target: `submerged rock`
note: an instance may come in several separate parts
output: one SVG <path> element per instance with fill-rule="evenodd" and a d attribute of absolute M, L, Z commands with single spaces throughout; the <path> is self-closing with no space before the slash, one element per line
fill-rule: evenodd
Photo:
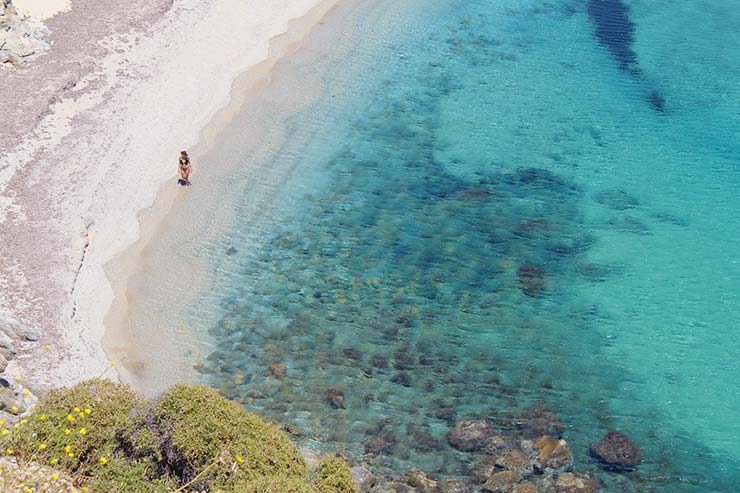
<path fill-rule="evenodd" d="M 497 461 L 492 459 L 485 459 L 475 464 L 470 471 L 470 478 L 473 483 L 478 484 L 483 484 L 498 470 Z"/>
<path fill-rule="evenodd" d="M 344 404 L 345 398 L 344 393 L 337 389 L 329 389 L 326 393 L 326 401 L 334 408 L 345 408 Z"/>
<path fill-rule="evenodd" d="M 526 476 L 532 474 L 533 470 L 533 466 L 532 461 L 529 456 L 519 449 L 513 449 L 499 456 L 495 461 L 496 467 L 505 470 L 514 471 Z"/>
<path fill-rule="evenodd" d="M 481 491 L 483 493 L 512 493 L 515 486 L 518 483 L 523 479 L 522 475 L 514 471 L 504 471 L 493 474 L 483 485 Z"/>
<path fill-rule="evenodd" d="M 449 478 L 440 484 L 440 493 L 471 493 L 471 489 L 462 481 L 458 479 L 453 478 Z"/>
<path fill-rule="evenodd" d="M 279 363 L 270 365 L 267 371 L 268 375 L 280 380 L 284 379 L 287 373 L 287 369 L 285 364 Z"/>
<path fill-rule="evenodd" d="M 546 409 L 538 408 L 532 408 L 515 417 L 513 421 L 514 426 L 526 436 L 533 438 L 539 436 L 548 435 L 560 438 L 566 427 L 558 418 L 554 413 Z"/>
<path fill-rule="evenodd" d="M 380 355 L 374 355 L 371 359 L 371 363 L 375 368 L 382 369 L 388 368 L 389 364 L 388 365 L 388 360 L 389 359 L 384 356 Z"/>
<path fill-rule="evenodd" d="M 529 482 L 524 482 L 516 485 L 512 488 L 512 493 L 538 493 L 538 490 L 536 484 Z"/>
<path fill-rule="evenodd" d="M 412 381 L 410 375 L 406 372 L 398 372 L 391 378 L 391 382 L 401 385 L 405 387 L 412 387 Z"/>
<path fill-rule="evenodd" d="M 497 432 L 491 422 L 481 419 L 475 420 L 464 420 L 457 423 L 447 434 L 447 441 L 453 447 L 461 451 L 470 452 L 481 450 L 487 446 L 490 440 L 496 436 Z"/>
<path fill-rule="evenodd" d="M 543 485 L 548 493 L 596 493 L 600 491 L 600 484 L 592 479 L 591 477 L 585 474 L 567 472 L 554 476 L 550 476 L 545 479 Z"/>
<path fill-rule="evenodd" d="M 533 265 L 528 265 L 526 264 L 519 267 L 517 274 L 521 291 L 526 295 L 535 297 L 547 290 L 547 276 L 546 272 L 543 268 Z"/>
<path fill-rule="evenodd" d="M 621 471 L 633 470 L 641 461 L 642 453 L 639 448 L 635 446 L 627 436 L 621 433 L 615 432 L 608 432 L 606 436 L 600 441 L 592 443 L 589 450 L 590 454 L 595 458 L 608 470 Z"/>
<path fill-rule="evenodd" d="M 365 453 L 374 454 L 386 453 L 393 449 L 397 442 L 396 438 L 389 433 L 382 433 L 382 434 L 374 436 L 365 444 Z"/>
<path fill-rule="evenodd" d="M 357 361 L 361 361 L 362 359 L 362 354 L 357 349 L 350 347 L 348 347 L 343 349 L 343 355 L 348 358 Z"/>
<path fill-rule="evenodd" d="M 407 433 L 412 439 L 414 448 L 423 451 L 440 451 L 444 449 L 443 442 L 435 438 L 431 431 L 431 427 L 427 424 L 421 425 L 421 426 L 411 423 L 406 426 Z"/>
<path fill-rule="evenodd" d="M 548 472 L 567 470 L 573 467 L 573 455 L 566 441 L 562 439 L 558 439 L 548 436 L 543 436 L 534 443 L 533 447 L 536 453 L 536 464 L 540 470 Z"/>
<path fill-rule="evenodd" d="M 594 200 L 598 203 L 606 207 L 617 210 L 625 210 L 638 207 L 640 204 L 639 200 L 624 190 L 618 189 L 607 189 L 596 193 L 594 196 Z"/>
<path fill-rule="evenodd" d="M 367 493 L 371 491 L 377 480 L 376 476 L 365 466 L 359 465 L 360 466 L 355 466 L 350 469 L 352 477 L 358 488 L 358 493 Z"/>
<path fill-rule="evenodd" d="M 415 468 L 407 473 L 406 478 L 408 484 L 416 489 L 418 493 L 438 493 L 438 487 L 439 483 L 428 475 L 423 471 L 417 468 Z"/>

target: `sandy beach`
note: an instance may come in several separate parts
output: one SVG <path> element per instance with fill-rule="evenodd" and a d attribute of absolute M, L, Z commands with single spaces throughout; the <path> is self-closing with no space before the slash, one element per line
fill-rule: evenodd
<path fill-rule="evenodd" d="M 158 197 L 166 210 L 169 195 L 182 192 L 175 185 L 177 152 L 189 148 L 194 159 L 207 148 L 206 137 L 224 124 L 235 79 L 241 75 L 240 91 L 262 79 L 282 50 L 271 50 L 271 41 L 287 31 L 306 31 L 330 9 L 334 1 L 298 0 L 205 3 L 196 0 L 129 2 L 79 0 L 69 6 L 62 2 L 18 2 L 19 13 L 33 15 L 48 28 L 49 51 L 26 61 L 20 69 L 0 69 L 0 82 L 11 94 L 0 102 L 0 216 L 4 254 L 0 262 L 0 311 L 40 331 L 42 342 L 22 352 L 9 366 L 5 374 L 24 377 L 32 391 L 41 391 L 101 375 L 111 364 L 100 343 L 105 332 L 104 319 L 114 296 L 103 266 L 140 238 L 137 213 L 153 205 Z M 296 40 L 288 36 L 283 49 Z"/>

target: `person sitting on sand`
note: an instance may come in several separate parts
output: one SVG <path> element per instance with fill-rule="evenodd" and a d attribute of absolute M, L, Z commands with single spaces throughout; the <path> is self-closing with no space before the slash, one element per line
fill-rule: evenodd
<path fill-rule="evenodd" d="M 180 178 L 178 182 L 181 186 L 186 186 L 190 185 L 189 177 L 192 169 L 191 170 L 190 160 L 187 151 L 181 151 L 179 158 L 179 172 Z"/>

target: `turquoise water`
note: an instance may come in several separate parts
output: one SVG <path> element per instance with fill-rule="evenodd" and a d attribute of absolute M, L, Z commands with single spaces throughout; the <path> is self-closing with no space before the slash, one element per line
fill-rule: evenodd
<path fill-rule="evenodd" d="M 615 474 L 601 473 L 609 491 L 733 492 L 740 479 L 740 361 L 739 328 L 740 168 L 740 35 L 740 10 L 727 1 L 636 1 L 615 2 L 507 0 L 409 1 L 400 7 L 383 1 L 356 14 L 357 36 L 341 57 L 313 70 L 325 90 L 315 104 L 290 119 L 285 142 L 263 164 L 267 169 L 286 170 L 283 182 L 249 181 L 229 204 L 236 217 L 259 197 L 270 206 L 247 221 L 235 221 L 227 233 L 206 247 L 212 267 L 212 288 L 191 311 L 205 316 L 214 351 L 208 358 L 208 379 L 251 408 L 301 429 L 310 443 L 363 458 L 378 468 L 402 472 L 414 465 L 442 475 L 465 475 L 473 460 L 443 443 L 451 419 L 486 416 L 504 428 L 521 411 L 535 405 L 550 408 L 569 426 L 565 436 L 575 452 L 578 470 L 599 470 L 587 454 L 588 444 L 614 428 L 628 434 L 644 451 L 644 462 L 625 484 Z M 628 23 L 606 31 L 594 7 L 617 7 Z M 395 444 L 381 455 L 364 455 L 366 442 L 376 435 L 394 438 Z M 225 143 L 221 154 L 249 161 L 252 156 L 239 154 L 238 119 L 231 143 Z M 331 409 L 324 396 L 333 387 L 345 393 L 345 409 Z M 285 364 L 287 375 L 282 380 L 266 374 L 271 364 Z"/>

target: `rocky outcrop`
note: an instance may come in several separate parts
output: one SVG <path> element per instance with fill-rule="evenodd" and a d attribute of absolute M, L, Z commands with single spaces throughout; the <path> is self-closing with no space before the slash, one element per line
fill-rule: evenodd
<path fill-rule="evenodd" d="M 602 440 L 591 444 L 589 452 L 595 458 L 608 470 L 619 471 L 626 471 L 633 470 L 640 463 L 642 455 L 640 449 L 635 446 L 628 437 L 623 434 L 616 432 L 609 432 Z"/>
<path fill-rule="evenodd" d="M 9 365 L 15 358 L 22 345 L 40 340 L 40 333 L 34 329 L 26 326 L 14 319 L 0 314 L 0 418 L 9 421 L 14 421 L 33 407 L 37 401 L 36 397 L 16 379 L 12 378 L 5 373 Z"/>
<path fill-rule="evenodd" d="M 43 36 L 47 34 L 47 30 L 42 24 L 34 22 L 20 16 L 10 0 L 0 0 L 0 65 L 8 65 L 16 68 L 22 66 L 24 59 L 44 52 L 49 49 L 49 45 L 43 40 Z"/>

